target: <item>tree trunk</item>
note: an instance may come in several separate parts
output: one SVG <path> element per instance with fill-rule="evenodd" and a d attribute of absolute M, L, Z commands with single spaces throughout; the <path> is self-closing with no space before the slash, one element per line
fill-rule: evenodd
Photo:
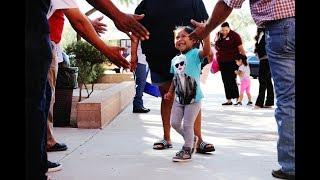
<path fill-rule="evenodd" d="M 83 83 L 79 83 L 80 90 L 79 94 L 79 98 L 78 102 L 80 102 L 82 97 L 82 92 L 81 94 L 82 90 Z"/>

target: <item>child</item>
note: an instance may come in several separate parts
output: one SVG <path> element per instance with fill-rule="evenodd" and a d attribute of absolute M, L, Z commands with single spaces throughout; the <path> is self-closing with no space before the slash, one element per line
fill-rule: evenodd
<path fill-rule="evenodd" d="M 210 54 L 210 39 L 208 35 L 204 40 L 203 50 L 196 49 L 197 41 L 189 39 L 189 35 L 193 30 L 193 28 L 186 26 L 182 27 L 178 27 L 175 31 L 175 47 L 182 53 L 172 59 L 170 72 L 174 74 L 173 80 L 168 92 L 163 96 L 167 100 L 174 98 L 174 102 L 172 107 L 170 121 L 171 121 L 171 125 L 177 132 L 183 136 L 185 142 L 182 148 L 173 158 L 173 162 L 178 162 L 191 160 L 198 137 L 194 136 L 194 123 L 201 107 L 201 100 L 203 96 L 200 85 L 201 61 Z M 199 23 L 203 26 L 204 26 L 204 23 Z M 182 118 L 183 120 L 183 127 L 182 124 Z"/>
<path fill-rule="evenodd" d="M 235 75 L 236 73 L 240 78 L 240 94 L 238 100 L 238 102 L 234 105 L 242 105 L 243 94 L 245 90 L 248 98 L 248 102 L 247 105 L 252 105 L 252 103 L 250 91 L 250 70 L 249 66 L 247 62 L 247 57 L 241 54 L 237 54 L 236 59 L 236 63 L 239 67 L 239 69 L 235 71 Z"/>

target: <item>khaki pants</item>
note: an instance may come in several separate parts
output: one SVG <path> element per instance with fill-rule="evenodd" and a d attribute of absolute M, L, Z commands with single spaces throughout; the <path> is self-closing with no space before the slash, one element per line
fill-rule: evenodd
<path fill-rule="evenodd" d="M 58 70 L 58 62 L 55 54 L 56 54 L 54 49 L 52 55 L 52 60 L 49 71 L 48 72 L 48 76 L 47 76 L 51 89 L 52 94 L 49 111 L 48 114 L 47 133 L 47 148 L 51 147 L 57 143 L 53 135 L 53 108 L 55 101 L 55 89 L 57 76 Z"/>

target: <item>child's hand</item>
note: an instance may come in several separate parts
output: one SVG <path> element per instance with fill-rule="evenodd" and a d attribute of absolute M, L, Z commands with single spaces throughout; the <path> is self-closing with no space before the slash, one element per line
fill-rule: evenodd
<path fill-rule="evenodd" d="M 238 70 L 235 70 L 234 73 L 237 74 L 238 74 Z"/>
<path fill-rule="evenodd" d="M 170 92 L 168 92 L 164 95 L 164 99 L 167 100 L 171 100 L 173 96 L 173 93 L 169 91 Z"/>

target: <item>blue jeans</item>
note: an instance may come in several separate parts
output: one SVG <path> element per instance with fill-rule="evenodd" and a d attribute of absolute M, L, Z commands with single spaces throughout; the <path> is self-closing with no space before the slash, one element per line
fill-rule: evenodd
<path fill-rule="evenodd" d="M 277 122 L 279 139 L 277 144 L 278 156 L 278 160 L 282 171 L 291 174 L 295 174 L 295 17 L 291 18 L 288 18 L 275 21 L 266 25 L 266 49 L 269 60 L 270 68 L 274 84 L 277 101 L 277 107 L 275 111 L 275 117 Z"/>
<path fill-rule="evenodd" d="M 135 75 L 136 77 L 135 82 L 136 80 L 136 92 L 133 103 L 133 108 L 143 108 L 143 102 L 142 98 L 146 82 L 147 75 L 148 69 L 147 71 L 147 66 L 144 64 L 142 64 L 138 63 L 137 66 Z"/>

